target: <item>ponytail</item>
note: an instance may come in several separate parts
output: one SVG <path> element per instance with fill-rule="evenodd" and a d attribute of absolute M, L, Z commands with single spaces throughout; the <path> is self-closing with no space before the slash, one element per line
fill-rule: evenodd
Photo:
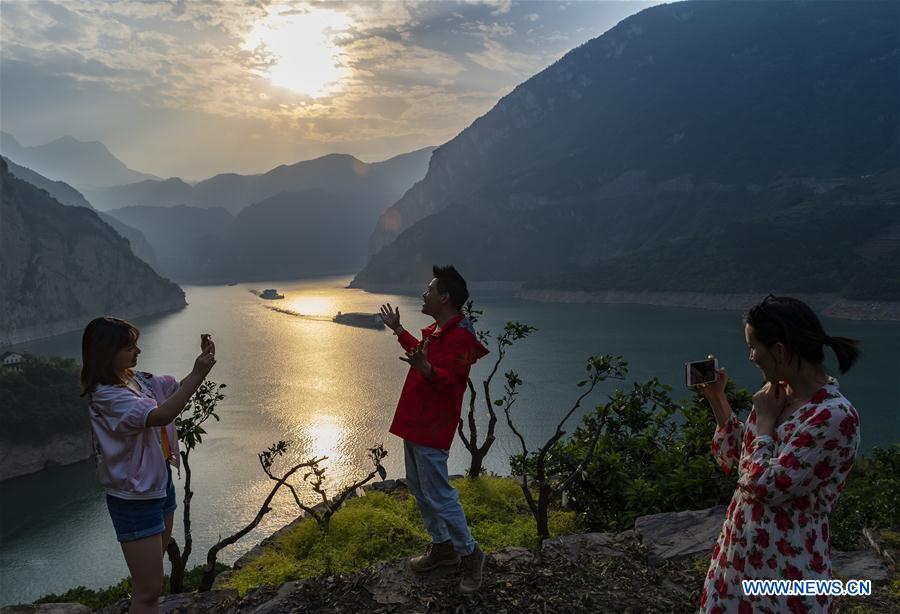
<path fill-rule="evenodd" d="M 833 337 L 826 335 L 824 340 L 824 344 L 831 347 L 837 358 L 839 369 L 842 374 L 847 372 L 859 358 L 860 352 L 860 344 L 858 340 L 844 337 Z"/>

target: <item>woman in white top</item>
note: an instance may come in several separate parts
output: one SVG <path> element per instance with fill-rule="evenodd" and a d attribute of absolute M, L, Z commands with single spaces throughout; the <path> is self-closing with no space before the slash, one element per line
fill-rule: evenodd
<path fill-rule="evenodd" d="M 119 318 L 103 317 L 92 320 L 85 329 L 82 342 L 83 364 L 81 375 L 82 395 L 88 398 L 98 477 L 107 494 L 107 505 L 132 578 L 131 613 L 157 612 L 163 579 L 163 555 L 171 534 L 176 503 L 170 464 L 178 465 L 178 440 L 173 421 L 200 386 L 215 362 L 215 345 L 204 335 L 201 351 L 190 374 L 179 383 L 172 376 L 156 376 L 134 370 L 140 350 L 137 345 L 139 329 Z"/>

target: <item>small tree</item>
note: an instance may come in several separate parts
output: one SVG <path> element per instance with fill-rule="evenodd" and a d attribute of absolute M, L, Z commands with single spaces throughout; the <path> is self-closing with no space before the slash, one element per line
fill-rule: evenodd
<path fill-rule="evenodd" d="M 485 407 L 489 418 L 485 439 L 480 445 L 478 441 L 478 430 L 475 413 L 477 393 L 471 378 L 466 379 L 470 394 L 467 421 L 469 431 L 468 436 L 464 429 L 464 420 L 461 418 L 458 424 L 458 434 L 472 458 L 467 474 L 469 478 L 477 478 L 483 470 L 483 461 L 495 440 L 495 430 L 497 418 L 491 396 L 490 385 L 509 348 L 514 342 L 525 338 L 538 329 L 534 327 L 517 322 L 508 322 L 504 328 L 504 332 L 496 339 L 497 357 L 490 374 L 482 383 Z M 464 310 L 468 318 L 475 323 L 483 312 L 474 309 L 473 302 L 469 300 Z M 477 331 L 479 341 L 487 345 L 491 336 L 490 331 Z"/>
<path fill-rule="evenodd" d="M 202 441 L 202 437 L 206 432 L 203 426 L 211 417 L 219 422 L 219 417 L 215 411 L 217 403 L 225 398 L 221 392 L 227 385 L 205 380 L 175 421 L 181 448 L 180 456 L 185 475 L 183 510 L 184 549 L 180 550 L 177 542 L 173 536 L 165 547 L 171 564 L 170 583 L 170 593 L 182 592 L 184 587 L 184 576 L 192 548 L 191 520 L 190 516 L 192 500 L 190 454 Z"/>
<path fill-rule="evenodd" d="M 303 478 L 321 498 L 320 504 L 316 506 L 306 506 L 301 500 L 292 484 L 284 484 L 290 491 L 296 504 L 301 510 L 314 519 L 323 531 L 327 531 L 331 518 L 349 496 L 378 476 L 383 480 L 387 477 L 386 471 L 381 462 L 388 454 L 381 443 L 368 450 L 369 456 L 373 464 L 373 470 L 366 476 L 346 487 L 334 498 L 329 498 L 325 486 L 325 469 L 320 466 L 320 461 L 314 461 Z M 279 478 L 272 473 L 271 468 L 275 458 L 284 454 L 288 448 L 291 442 L 280 441 L 262 454 L 268 455 L 265 460 L 261 459 L 264 471 L 271 480 L 279 481 Z"/>
<path fill-rule="evenodd" d="M 509 426 L 520 442 L 522 449 L 520 462 L 513 462 L 514 472 L 521 476 L 523 494 L 537 525 L 538 547 L 549 537 L 549 508 L 552 501 L 559 497 L 571 480 L 582 472 L 591 457 L 605 422 L 605 417 L 598 420 L 585 454 L 576 467 L 565 475 L 553 470 L 554 460 L 550 453 L 565 434 L 563 425 L 581 405 L 582 401 L 592 393 L 597 384 L 609 378 L 623 379 L 627 373 L 627 365 L 620 356 L 605 355 L 600 357 L 589 357 L 586 366 L 589 377 L 576 385 L 585 389 L 559 422 L 553 434 L 536 453 L 530 453 L 525 440 L 513 423 L 510 410 L 515 403 L 519 388 L 523 382 L 514 371 L 506 372 L 505 397 L 495 402 L 502 406 Z"/>
<path fill-rule="evenodd" d="M 271 509 L 271 502 L 281 487 L 285 486 L 290 490 L 297 506 L 315 520 L 322 531 L 327 533 L 330 520 L 347 498 L 359 488 L 373 479 L 377 475 L 385 479 L 386 471 L 380 462 L 388 455 L 380 443 L 369 450 L 369 455 L 374 465 L 373 471 L 363 478 L 342 490 L 335 498 L 329 498 L 325 489 L 325 471 L 320 465 L 327 457 L 315 458 L 294 465 L 279 477 L 273 473 L 272 468 L 276 460 L 289 450 L 291 442 L 280 441 L 257 455 L 265 474 L 276 483 L 262 504 L 254 519 L 240 530 L 214 544 L 209 550 L 198 590 L 202 592 L 210 590 L 218 571 L 216 567 L 217 555 L 224 548 L 236 542 L 260 524 L 262 519 Z M 310 507 L 302 503 L 293 484 L 288 481 L 303 467 L 310 470 L 303 476 L 303 480 L 309 482 L 315 492 L 320 495 L 322 501 L 318 506 Z"/>

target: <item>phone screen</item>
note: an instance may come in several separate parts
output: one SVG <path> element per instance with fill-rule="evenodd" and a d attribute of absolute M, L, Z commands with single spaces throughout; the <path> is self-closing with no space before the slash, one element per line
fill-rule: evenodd
<path fill-rule="evenodd" d="M 710 359 L 706 360 L 691 362 L 685 364 L 686 386 L 695 386 L 704 383 L 709 383 L 716 380 L 716 373 L 717 363 L 716 359 Z"/>

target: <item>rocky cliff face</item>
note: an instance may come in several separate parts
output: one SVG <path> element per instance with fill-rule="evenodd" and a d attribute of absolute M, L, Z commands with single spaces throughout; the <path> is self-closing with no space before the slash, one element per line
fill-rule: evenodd
<path fill-rule="evenodd" d="M 90 431 L 86 429 L 79 433 L 64 433 L 51 436 L 48 440 L 39 445 L 30 443 L 24 444 L 14 444 L 0 439 L 0 481 L 37 472 L 47 468 L 71 464 L 89 458 L 92 452 Z"/>
<path fill-rule="evenodd" d="M 175 284 L 158 276 L 147 264 L 134 256 L 128 243 L 92 211 L 83 207 L 66 207 L 41 190 L 11 175 L 6 164 L 2 162 L 0 245 L 4 251 L 0 263 L 0 311 L 4 316 L 0 323 L 0 347 L 81 328 L 91 318 L 106 314 L 133 317 L 179 309 L 186 304 L 183 291 Z"/>
<path fill-rule="evenodd" d="M 8 158 L 4 158 L 11 174 L 47 192 L 50 196 L 63 205 L 71 206 L 84 207 L 95 210 L 91 204 L 79 191 L 62 181 L 54 181 L 30 169 L 16 164 Z M 112 227 L 131 244 L 132 252 L 156 269 L 156 257 L 152 247 L 145 237 L 142 232 L 104 213 L 98 213 L 101 219 Z"/>

